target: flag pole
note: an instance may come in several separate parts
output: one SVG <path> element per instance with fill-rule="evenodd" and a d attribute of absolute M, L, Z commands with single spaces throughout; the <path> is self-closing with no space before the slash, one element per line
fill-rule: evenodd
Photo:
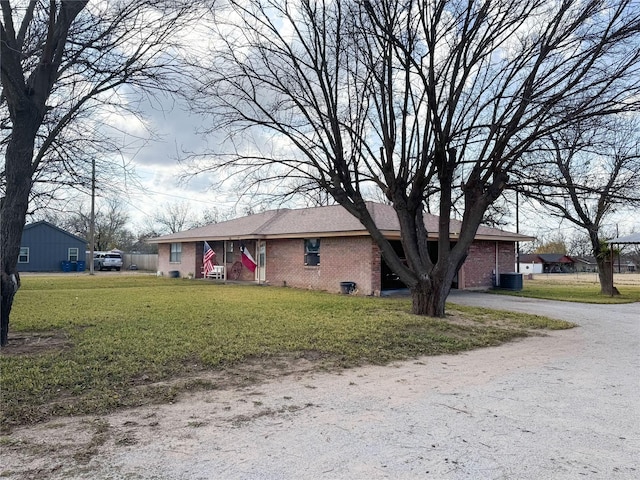
<path fill-rule="evenodd" d="M 259 245 L 258 246 L 259 243 L 257 239 L 254 243 L 254 249 L 255 257 L 253 258 L 257 259 L 256 278 L 255 276 L 254 281 L 257 279 L 258 286 L 260 283 L 260 259 L 258 251 Z"/>

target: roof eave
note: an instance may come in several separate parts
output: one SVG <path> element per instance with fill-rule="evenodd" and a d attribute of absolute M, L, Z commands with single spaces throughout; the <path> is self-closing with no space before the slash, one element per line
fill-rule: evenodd
<path fill-rule="evenodd" d="M 168 237 L 157 237 L 152 239 L 148 239 L 147 243 L 153 244 L 187 242 L 214 241 L 268 240 L 279 239 L 320 238 L 327 238 L 348 237 L 369 236 L 368 232 L 364 230 L 356 230 L 352 231 L 326 232 L 302 232 L 283 234 L 266 234 L 262 235 L 256 234 L 221 236 Z M 516 242 L 523 242 L 534 241 L 536 238 L 522 235 L 492 235 L 482 234 L 476 236 L 474 240 Z M 382 230 L 381 232 L 388 240 L 397 240 L 401 238 L 401 232 L 396 230 Z M 437 232 L 429 232 L 427 239 L 434 240 L 438 239 Z M 458 237 L 457 233 L 451 233 L 450 240 L 456 240 Z"/>
<path fill-rule="evenodd" d="M 175 243 L 206 241 L 243 240 L 258 240 L 268 238 L 264 235 L 251 234 L 247 235 L 214 236 L 209 236 L 177 237 L 158 237 L 146 240 L 146 243 L 152 244 Z"/>
<path fill-rule="evenodd" d="M 509 235 L 493 235 L 481 234 L 475 236 L 473 240 L 497 241 L 518 242 L 526 242 L 535 241 L 535 237 L 526 236 L 517 234 Z"/>

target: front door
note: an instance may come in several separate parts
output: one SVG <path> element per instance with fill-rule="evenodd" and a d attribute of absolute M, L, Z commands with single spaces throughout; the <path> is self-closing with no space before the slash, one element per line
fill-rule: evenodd
<path fill-rule="evenodd" d="M 266 241 L 260 241 L 258 247 L 259 251 L 258 258 L 258 280 L 260 284 L 266 281 Z"/>

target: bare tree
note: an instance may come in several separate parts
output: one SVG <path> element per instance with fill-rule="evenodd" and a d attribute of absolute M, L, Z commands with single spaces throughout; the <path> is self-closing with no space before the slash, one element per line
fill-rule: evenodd
<path fill-rule="evenodd" d="M 229 0 L 229 10 L 216 18 L 216 50 L 198 57 L 200 83 L 190 99 L 195 110 L 212 116 L 212 129 L 227 129 L 233 149 L 215 154 L 207 166 L 199 159 L 197 170 L 226 169 L 273 189 L 276 184 L 284 196 L 302 185 L 330 193 L 331 197 L 361 221 L 380 248 L 387 264 L 412 291 L 414 313 L 442 317 L 452 281 L 464 260 L 486 211 L 509 185 L 509 174 L 524 167 L 525 153 L 539 148 L 542 138 L 583 120 L 636 107 L 639 78 L 638 30 L 640 14 L 634 2 L 511 0 L 482 1 L 432 0 L 333 1 Z M 374 223 L 364 201 L 380 191 L 394 207 L 400 223 L 406 265 Z M 428 248 L 423 212 L 432 208 L 440 215 L 437 250 Z M 462 212 L 462 226 L 455 243 L 451 242 L 450 216 L 455 207 Z"/>
<path fill-rule="evenodd" d="M 198 212 L 193 212 L 188 202 L 184 201 L 179 202 L 167 203 L 160 206 L 154 213 L 152 219 L 146 227 L 147 231 L 154 231 L 158 232 L 156 236 L 166 234 L 173 233 L 204 226 L 227 220 L 233 218 L 231 210 L 221 210 L 216 207 L 212 207 L 206 208 Z"/>
<path fill-rule="evenodd" d="M 620 210 L 627 210 L 640 207 L 640 126 L 637 121 L 626 116 L 619 116 L 608 121 L 575 126 L 551 135 L 549 152 L 536 154 L 537 164 L 522 174 L 522 192 L 548 207 L 550 213 L 571 222 L 588 235 L 592 255 L 596 258 L 602 294 L 611 295 L 619 293 L 612 283 L 611 248 L 606 244 L 603 229 L 613 214 Z"/>
<path fill-rule="evenodd" d="M 130 216 L 125 212 L 122 202 L 118 199 L 113 198 L 100 201 L 96 207 L 94 222 L 94 232 L 95 250 L 102 251 L 116 249 L 125 249 L 131 242 L 133 235 L 126 227 Z M 74 212 L 63 217 L 58 217 L 57 225 L 70 232 L 83 238 L 89 239 L 91 221 L 90 210 L 86 205 L 80 205 Z"/>
<path fill-rule="evenodd" d="M 181 72 L 173 58 L 179 32 L 189 24 L 188 14 L 194 8 L 190 2 L 154 0 L 136 1 L 116 0 L 89 5 L 86 0 L 18 1 L 1 0 L 0 47 L 0 76 L 2 91 L 0 97 L 1 125 L 4 136 L 0 145 L 6 157 L 0 185 L 3 198 L 0 206 L 1 280 L 1 324 L 0 345 L 7 344 L 10 312 L 19 283 L 17 259 L 26 213 L 38 196 L 51 197 L 57 185 L 87 185 L 89 154 L 108 152 L 116 145 L 106 126 L 114 115 L 134 116 L 143 92 L 175 90 Z"/>
<path fill-rule="evenodd" d="M 579 231 L 575 231 L 569 238 L 568 243 L 568 251 L 570 255 L 575 256 L 584 257 L 592 255 L 592 251 L 591 244 L 590 240 L 587 234 Z"/>
<path fill-rule="evenodd" d="M 194 223 L 188 202 L 182 202 L 166 203 L 163 205 L 154 213 L 153 218 L 154 222 L 160 226 L 160 231 L 166 233 L 176 233 L 191 228 Z"/>
<path fill-rule="evenodd" d="M 213 208 L 208 208 L 203 211 L 199 219 L 193 223 L 192 228 L 195 228 L 217 223 L 228 220 L 234 218 L 233 211 L 228 209 L 220 209 L 216 207 L 211 207 Z"/>

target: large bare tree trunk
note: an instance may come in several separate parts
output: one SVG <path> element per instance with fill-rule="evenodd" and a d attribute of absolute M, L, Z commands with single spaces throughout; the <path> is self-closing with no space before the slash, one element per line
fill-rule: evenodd
<path fill-rule="evenodd" d="M 24 227 L 32 181 L 32 162 L 35 137 L 37 129 L 37 115 L 35 120 L 29 121 L 14 120 L 16 124 L 6 150 L 5 167 L 7 177 L 6 196 L 2 201 L 0 208 L 0 246 L 2 254 L 1 267 L 0 346 L 6 346 L 8 339 L 10 316 L 14 297 L 20 284 L 17 265 L 22 233 Z"/>
<path fill-rule="evenodd" d="M 18 287 L 17 264 L 21 238 L 33 185 L 51 181 L 54 187 L 70 185 L 57 177 L 62 167 L 76 186 L 82 161 L 77 157 L 82 148 L 65 145 L 86 140 L 88 146 L 94 151 L 110 144 L 107 132 L 98 132 L 94 135 L 89 124 L 85 124 L 86 116 L 99 115 L 103 106 L 113 107 L 112 100 L 106 93 L 127 84 L 138 87 L 140 92 L 156 89 L 171 92 L 175 89 L 176 56 L 157 54 L 179 48 L 182 28 L 192 23 L 196 12 L 200 12 L 198 2 L 165 1 L 133 2 L 104 2 L 110 7 L 100 14 L 97 10 L 84 12 L 88 0 L 11 1 L 1 0 L 0 5 L 0 43 L 2 98 L 0 108 L 11 123 L 3 121 L 2 141 L 4 146 L 6 184 L 0 209 L 1 300 L 0 343 L 6 345 L 13 298 Z M 136 102 L 127 101 L 127 111 Z M 122 46 L 135 44 L 135 48 L 127 49 Z M 53 93 L 55 101 L 49 101 Z"/>
<path fill-rule="evenodd" d="M 451 288 L 450 284 L 436 280 L 425 282 L 427 281 L 420 282 L 411 288 L 412 300 L 412 313 L 418 315 L 423 315 L 441 318 L 445 317 L 445 303 Z"/>
<path fill-rule="evenodd" d="M 599 292 L 603 295 L 612 296 L 620 295 L 620 293 L 613 283 L 613 274 L 611 261 L 607 259 L 601 259 L 597 259 L 600 285 L 601 291 Z"/>
<path fill-rule="evenodd" d="M 600 240 L 599 231 L 596 225 L 589 224 L 589 236 L 594 256 L 596 260 L 598 268 L 598 275 L 601 289 L 600 292 L 601 295 L 613 296 L 621 294 L 613 284 L 612 258 L 614 258 L 613 251 L 613 246 L 607 244 Z"/>
<path fill-rule="evenodd" d="M 2 270 L 0 279 L 1 287 L 0 322 L 0 346 L 4 347 L 8 344 L 9 319 L 14 297 L 19 287 L 20 283 L 18 272 L 12 275 L 8 275 Z"/>
<path fill-rule="evenodd" d="M 447 259 L 452 260 L 455 256 L 455 261 L 443 261 L 440 265 L 436 265 L 429 275 L 422 275 L 420 280 L 411 288 L 412 298 L 412 313 L 419 315 L 424 315 L 432 317 L 445 318 L 445 304 L 451 290 L 453 280 L 464 262 L 466 258 L 466 248 L 463 254 L 461 251 L 447 252 Z"/>
<path fill-rule="evenodd" d="M 26 77 L 22 62 L 23 38 L 15 35 L 12 8 L 9 2 L 2 2 L 1 7 L 3 16 L 0 31 L 2 39 L 0 43 L 3 64 L 0 70 L 4 98 L 11 123 L 11 134 L 6 146 L 5 159 L 6 191 L 0 207 L 0 236 L 1 258 L 0 346 L 7 345 L 11 309 L 15 294 L 20 284 L 17 269 L 18 254 L 33 182 L 35 138 L 48 108 L 46 104 L 57 76 L 69 28 L 78 14 L 86 6 L 86 0 L 76 2 L 64 0 L 59 5 L 52 1 L 49 6 L 46 42 L 38 56 L 38 66 Z M 32 9 L 23 20 L 22 28 L 26 28 L 34 17 Z"/>

